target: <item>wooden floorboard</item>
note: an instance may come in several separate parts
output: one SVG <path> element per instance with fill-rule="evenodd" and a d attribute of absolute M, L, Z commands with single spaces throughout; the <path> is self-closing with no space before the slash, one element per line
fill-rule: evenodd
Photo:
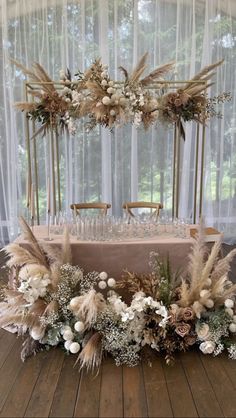
<path fill-rule="evenodd" d="M 152 359 L 152 367 L 144 363 L 135 368 L 121 367 L 116 367 L 111 357 L 105 358 L 98 374 L 84 371 L 80 373 L 78 366 L 73 367 L 77 356 L 67 356 L 62 350 L 58 348 L 42 352 L 22 363 L 20 359 L 21 344 L 23 340 L 8 332 L 0 329 L 0 417 L 102 417 L 106 418 L 133 417 L 160 417 L 164 418 L 171 417 L 203 417 L 207 418 L 236 417 L 236 361 L 229 360 L 225 355 L 216 358 L 202 355 L 195 351 L 178 355 L 174 366 L 165 365 L 164 359 L 157 356 Z"/>

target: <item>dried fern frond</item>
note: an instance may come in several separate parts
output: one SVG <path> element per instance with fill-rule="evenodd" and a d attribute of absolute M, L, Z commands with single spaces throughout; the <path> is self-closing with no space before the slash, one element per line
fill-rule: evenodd
<path fill-rule="evenodd" d="M 19 219 L 22 231 L 24 235 L 24 239 L 28 241 L 31 245 L 30 251 L 34 257 L 38 259 L 38 262 L 48 267 L 49 265 L 45 255 L 42 250 L 38 242 L 38 241 L 31 230 L 29 226 L 23 217 L 21 216 Z"/>
<path fill-rule="evenodd" d="M 175 65 L 175 62 L 170 62 L 159 67 L 152 71 L 149 75 L 142 79 L 140 83 L 144 86 L 146 86 L 150 84 L 156 80 L 161 78 L 162 77 L 167 73 L 172 70 L 174 65 Z"/>
<path fill-rule="evenodd" d="M 19 62 L 13 59 L 10 59 L 11 63 L 12 63 L 24 73 L 22 74 L 26 74 L 25 75 L 29 76 L 30 80 L 33 81 L 39 82 L 41 81 L 39 77 L 32 71 L 30 70 Z"/>
<path fill-rule="evenodd" d="M 147 296 L 151 296 L 155 298 L 157 297 L 159 281 L 157 277 L 150 273 L 151 274 L 141 274 L 130 272 L 126 270 L 124 273 L 125 273 L 122 277 L 117 283 L 117 288 L 125 288 L 132 294 L 133 294 L 140 291 L 144 292 Z"/>
<path fill-rule="evenodd" d="M 142 74 L 146 68 L 146 62 L 148 54 L 149 53 L 145 53 L 141 58 L 140 60 L 132 72 L 129 78 L 129 83 L 133 83 L 137 82 Z"/>
<path fill-rule="evenodd" d="M 77 359 L 75 365 L 79 360 L 80 364 L 80 370 L 84 367 L 86 367 L 88 371 L 92 371 L 95 369 L 99 369 L 99 368 L 101 364 L 103 351 L 102 350 L 102 336 L 97 332 L 91 337 L 79 355 Z"/>

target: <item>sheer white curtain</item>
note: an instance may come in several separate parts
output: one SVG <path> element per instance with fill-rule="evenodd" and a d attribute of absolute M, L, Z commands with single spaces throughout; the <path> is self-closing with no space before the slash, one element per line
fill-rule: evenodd
<path fill-rule="evenodd" d="M 26 214 L 26 161 L 24 116 L 13 109 L 13 103 L 24 99 L 24 76 L 10 63 L 9 58 L 14 58 L 28 66 L 35 61 L 40 62 L 54 79 L 58 79 L 59 69 L 69 67 L 73 74 L 88 67 L 96 57 L 101 56 L 103 62 L 109 65 L 111 77 L 121 78 L 118 68 L 120 64 L 130 70 L 145 52 L 149 51 L 149 69 L 172 60 L 176 61 L 176 79 L 188 79 L 203 66 L 224 57 L 225 63 L 217 70 L 215 85 L 211 90 L 212 96 L 223 91 L 231 91 L 234 99 L 222 107 L 223 118 L 210 121 L 207 128 L 204 181 L 204 212 L 207 222 L 223 228 L 223 224 L 232 229 L 232 225 L 236 225 L 236 119 L 235 115 L 236 15 L 235 1 L 229 0 L 113 0 L 41 0 L 1 0 L 0 38 L 2 54 L 0 54 L 0 214 L 0 243 L 13 238 L 17 232 L 17 216 L 21 213 Z M 63 208 L 67 208 L 72 201 L 104 200 L 112 203 L 112 210 L 115 215 L 120 215 L 122 203 L 126 200 L 151 200 L 163 202 L 165 209 L 171 213 L 172 191 L 172 156 L 173 132 L 158 126 L 146 131 L 129 126 L 111 131 L 97 128 L 93 132 L 87 133 L 84 125 L 80 122 L 78 136 L 60 138 L 60 158 Z M 195 126 L 187 125 L 186 130 L 186 139 L 181 148 L 182 163 L 180 216 L 192 218 L 194 180 Z M 39 166 L 40 206 L 40 222 L 45 221 L 45 186 L 49 166 L 47 161 L 48 149 L 47 138 L 37 138 L 37 147 Z"/>

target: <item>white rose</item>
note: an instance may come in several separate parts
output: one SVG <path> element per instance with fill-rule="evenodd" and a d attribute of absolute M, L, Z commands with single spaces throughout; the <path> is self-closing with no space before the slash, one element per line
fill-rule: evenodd
<path fill-rule="evenodd" d="M 63 339 L 66 340 L 73 340 L 74 336 L 73 332 L 69 330 L 66 330 L 63 334 Z"/>
<path fill-rule="evenodd" d="M 80 348 L 80 344 L 76 342 L 73 342 L 70 344 L 69 351 L 74 354 L 79 352 Z"/>
<path fill-rule="evenodd" d="M 107 273 L 103 271 L 103 273 L 102 271 L 99 275 L 99 278 L 102 280 L 106 280 L 108 278 L 108 274 Z"/>
<path fill-rule="evenodd" d="M 105 281 L 102 280 L 98 282 L 98 287 L 103 290 L 107 287 L 107 285 Z"/>
<path fill-rule="evenodd" d="M 113 278 L 109 278 L 107 282 L 108 286 L 112 288 L 114 288 L 116 285 L 116 280 Z"/>
<path fill-rule="evenodd" d="M 85 327 L 84 323 L 81 321 L 77 321 L 74 326 L 75 330 L 78 332 L 83 332 Z"/>
<path fill-rule="evenodd" d="M 199 347 L 201 351 L 205 354 L 210 354 L 214 352 L 215 348 L 215 343 L 211 341 L 204 341 L 206 342 L 202 342 Z"/>
<path fill-rule="evenodd" d="M 207 340 L 209 337 L 209 325 L 205 323 L 202 324 L 196 329 L 197 335 L 200 340 Z"/>
<path fill-rule="evenodd" d="M 225 307 L 228 308 L 233 308 L 234 306 L 234 301 L 230 299 L 226 299 L 224 303 Z"/>
<path fill-rule="evenodd" d="M 236 333 L 236 324 L 235 323 L 231 323 L 229 326 L 229 329 L 231 333 Z"/>

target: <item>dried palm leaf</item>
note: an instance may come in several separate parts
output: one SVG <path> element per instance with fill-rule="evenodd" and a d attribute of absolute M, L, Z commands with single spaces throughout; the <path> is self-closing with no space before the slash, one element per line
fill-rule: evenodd
<path fill-rule="evenodd" d="M 206 66 L 202 69 L 201 68 L 200 72 L 195 75 L 190 81 L 191 82 L 193 81 L 202 79 L 209 74 L 212 70 L 221 65 L 224 61 L 224 59 L 221 60 L 216 62 L 216 63 Z M 185 89 L 190 83 L 187 83 L 184 88 Z"/>
<path fill-rule="evenodd" d="M 38 259 L 38 262 L 46 266 L 47 267 L 49 267 L 49 264 L 44 253 L 41 248 L 36 238 L 24 218 L 21 216 L 19 219 L 22 231 L 24 235 L 24 239 L 28 241 L 31 245 L 30 251 L 34 257 Z"/>
<path fill-rule="evenodd" d="M 141 58 L 140 60 L 132 72 L 129 78 L 129 83 L 133 83 L 137 82 L 142 74 L 146 68 L 146 62 L 148 54 L 149 53 L 145 53 Z"/>
<path fill-rule="evenodd" d="M 101 364 L 103 351 L 102 350 L 102 336 L 97 332 L 91 337 L 81 352 L 76 361 L 75 366 L 79 360 L 80 364 L 80 370 L 84 367 L 86 367 L 88 371 L 92 371 L 95 369 L 99 369 L 99 368 Z"/>
<path fill-rule="evenodd" d="M 217 240 L 211 250 L 210 254 L 206 262 L 202 272 L 201 277 L 202 282 L 206 282 L 206 281 L 209 277 L 216 262 L 217 262 L 219 251 L 220 253 L 221 245 L 221 241 L 219 240 L 218 242 Z"/>
<path fill-rule="evenodd" d="M 154 70 L 147 76 L 141 80 L 141 84 L 144 86 L 146 86 L 150 84 L 156 80 L 160 78 L 167 73 L 172 70 L 175 63 L 174 62 L 170 62 L 159 67 Z"/>
<path fill-rule="evenodd" d="M 89 328 L 93 322 L 97 317 L 98 313 L 104 309 L 105 305 L 104 296 L 100 293 L 98 293 L 93 289 L 84 295 L 79 296 L 72 299 L 70 303 L 70 308 L 74 315 L 82 319 L 87 327 Z"/>
<path fill-rule="evenodd" d="M 40 343 L 32 338 L 31 336 L 28 336 L 23 343 L 22 346 L 23 347 L 21 353 L 21 359 L 23 362 L 29 357 L 36 354 L 40 349 Z"/>
<path fill-rule="evenodd" d="M 18 243 L 12 243 L 8 245 L 4 249 L 6 252 L 10 257 L 10 259 L 5 263 L 10 267 L 17 266 L 21 266 L 25 264 L 35 264 L 39 262 L 38 257 L 34 256 L 31 252 L 17 244 Z"/>
<path fill-rule="evenodd" d="M 41 81 L 39 77 L 32 71 L 30 70 L 19 62 L 13 59 L 10 59 L 11 63 L 12 63 L 22 71 L 25 75 L 29 76 L 30 80 L 34 81 L 39 82 Z"/>
<path fill-rule="evenodd" d="M 236 249 L 233 249 L 227 256 L 222 259 L 218 260 L 218 261 L 215 265 L 213 271 L 211 275 L 211 279 L 213 283 L 217 281 L 218 279 L 227 274 L 230 270 L 230 264 L 235 256 L 236 256 Z"/>

